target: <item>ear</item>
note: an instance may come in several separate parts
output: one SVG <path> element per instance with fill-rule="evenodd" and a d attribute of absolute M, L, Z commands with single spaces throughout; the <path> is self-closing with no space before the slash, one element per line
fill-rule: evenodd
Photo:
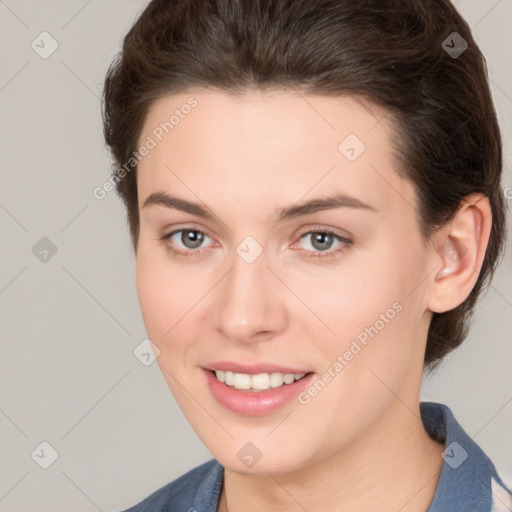
<path fill-rule="evenodd" d="M 441 313 L 453 309 L 462 303 L 470 293 L 477 281 L 484 258 L 490 234 L 492 222 L 492 213 L 488 198 L 481 193 L 466 196 L 462 201 L 452 221 L 437 232 L 433 242 L 434 246 L 431 256 L 430 268 L 435 268 L 428 286 L 427 299 L 427 306 L 430 311 Z"/>

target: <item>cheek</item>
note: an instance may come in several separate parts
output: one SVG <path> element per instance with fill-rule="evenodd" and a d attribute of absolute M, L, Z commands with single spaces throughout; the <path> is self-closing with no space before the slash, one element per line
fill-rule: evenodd
<path fill-rule="evenodd" d="M 139 245 L 136 264 L 136 284 L 137 294 L 148 337 L 160 338 L 170 326 L 165 327 L 164 317 L 164 313 L 167 309 L 166 299 L 163 293 L 162 281 L 158 277 L 162 277 L 157 266 L 153 264 L 152 258 L 147 255 L 143 247 Z"/>
<path fill-rule="evenodd" d="M 295 283 L 294 290 L 308 307 L 312 314 L 298 316 L 311 325 L 315 324 L 317 335 L 311 339 L 318 338 L 319 328 L 324 332 L 323 339 L 342 344 L 379 319 L 400 297 L 398 283 L 392 277 L 395 273 L 388 263 L 373 260 L 372 253 L 355 254 L 337 267 L 332 267 L 316 270 L 314 276 L 299 272 L 289 275 L 289 280 Z"/>
<path fill-rule="evenodd" d="M 160 353 L 156 361 L 167 384 L 178 405 L 192 425 L 197 424 L 196 416 L 202 414 L 197 409 L 196 401 L 190 399 L 190 394 L 186 390 L 191 388 L 190 375 L 194 368 L 190 365 L 194 360 L 192 351 L 194 345 L 193 340 L 197 338 L 197 330 L 200 323 L 193 317 L 197 310 L 193 307 L 201 296 L 201 290 L 193 289 L 198 287 L 195 278 L 192 282 L 190 273 L 185 272 L 177 266 L 170 265 L 161 251 L 139 245 L 136 264 L 136 283 L 137 293 L 148 337 L 158 346 Z M 203 424 L 208 420 L 201 417 Z"/>
<path fill-rule="evenodd" d="M 175 354 L 185 350 L 191 339 L 197 338 L 197 327 L 203 325 L 197 318 L 207 294 L 209 286 L 200 271 L 191 271 L 185 267 L 170 262 L 164 249 L 149 248 L 141 244 L 137 255 L 136 268 L 136 284 L 137 294 L 148 337 L 160 348 L 163 357 L 158 359 L 169 359 L 167 352 L 171 351 Z"/>
<path fill-rule="evenodd" d="M 421 254 L 399 253 L 393 245 L 380 241 L 378 249 L 361 252 L 348 260 L 346 266 L 340 266 L 339 270 L 327 269 L 325 275 L 319 274 L 313 281 L 295 276 L 300 284 L 298 292 L 314 315 L 302 315 L 302 330 L 309 333 L 309 339 L 316 340 L 316 349 L 323 353 L 327 365 L 333 363 L 340 354 L 351 368 L 351 373 L 359 368 L 369 376 L 368 368 L 373 366 L 388 374 L 404 369 L 417 346 L 415 342 L 418 319 L 421 313 L 418 300 L 421 290 L 411 293 L 421 281 Z"/>
<path fill-rule="evenodd" d="M 184 302 L 185 283 L 180 281 L 180 272 L 171 272 L 171 267 L 163 261 L 160 250 L 150 249 L 141 244 L 138 251 L 136 265 L 136 281 L 137 295 L 148 336 L 161 346 L 166 344 L 165 340 L 170 339 L 177 323 L 184 313 Z"/>

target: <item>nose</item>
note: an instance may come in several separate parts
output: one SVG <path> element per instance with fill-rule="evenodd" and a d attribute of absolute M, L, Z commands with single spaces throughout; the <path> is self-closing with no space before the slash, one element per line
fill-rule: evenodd
<path fill-rule="evenodd" d="M 240 343 L 252 343 L 258 341 L 267 341 L 280 334 L 286 328 L 287 317 L 282 284 L 275 274 L 268 266 L 268 260 L 264 251 L 255 261 L 248 262 L 235 251 L 230 261 L 232 265 L 226 276 L 217 287 L 215 319 L 215 326 L 227 338 Z"/>

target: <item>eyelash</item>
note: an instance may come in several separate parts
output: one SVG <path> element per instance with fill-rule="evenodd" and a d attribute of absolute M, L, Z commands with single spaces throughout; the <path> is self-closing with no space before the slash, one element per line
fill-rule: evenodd
<path fill-rule="evenodd" d="M 328 259 L 335 258 L 353 245 L 352 241 L 337 234 L 337 233 L 324 229 L 316 229 L 306 231 L 300 235 L 299 240 L 300 240 L 307 235 L 315 233 L 327 234 L 339 240 L 342 244 L 342 246 L 335 250 L 323 251 L 315 251 L 303 250 L 309 257 L 313 258 Z M 179 250 L 172 246 L 166 243 L 172 236 L 186 230 L 205 235 L 210 238 L 206 232 L 193 228 L 180 228 L 182 229 L 172 231 L 171 233 L 162 235 L 159 239 L 165 246 L 166 250 L 175 256 L 183 256 L 189 258 L 196 258 L 202 255 L 203 252 L 206 248 L 184 251 Z"/>

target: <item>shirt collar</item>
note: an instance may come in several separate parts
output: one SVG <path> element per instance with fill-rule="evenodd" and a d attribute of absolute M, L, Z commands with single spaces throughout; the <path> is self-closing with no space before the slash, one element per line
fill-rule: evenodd
<path fill-rule="evenodd" d="M 473 439 L 469 437 L 455 418 L 452 412 L 446 405 L 430 402 L 421 402 L 420 407 L 420 412 L 425 429 L 433 439 L 444 443 L 445 449 L 442 454 L 443 462 L 440 478 L 432 501 L 427 512 L 447 512 L 465 510 L 470 510 L 474 512 L 488 512 L 491 508 L 491 479 L 495 471 L 493 464 Z"/>

